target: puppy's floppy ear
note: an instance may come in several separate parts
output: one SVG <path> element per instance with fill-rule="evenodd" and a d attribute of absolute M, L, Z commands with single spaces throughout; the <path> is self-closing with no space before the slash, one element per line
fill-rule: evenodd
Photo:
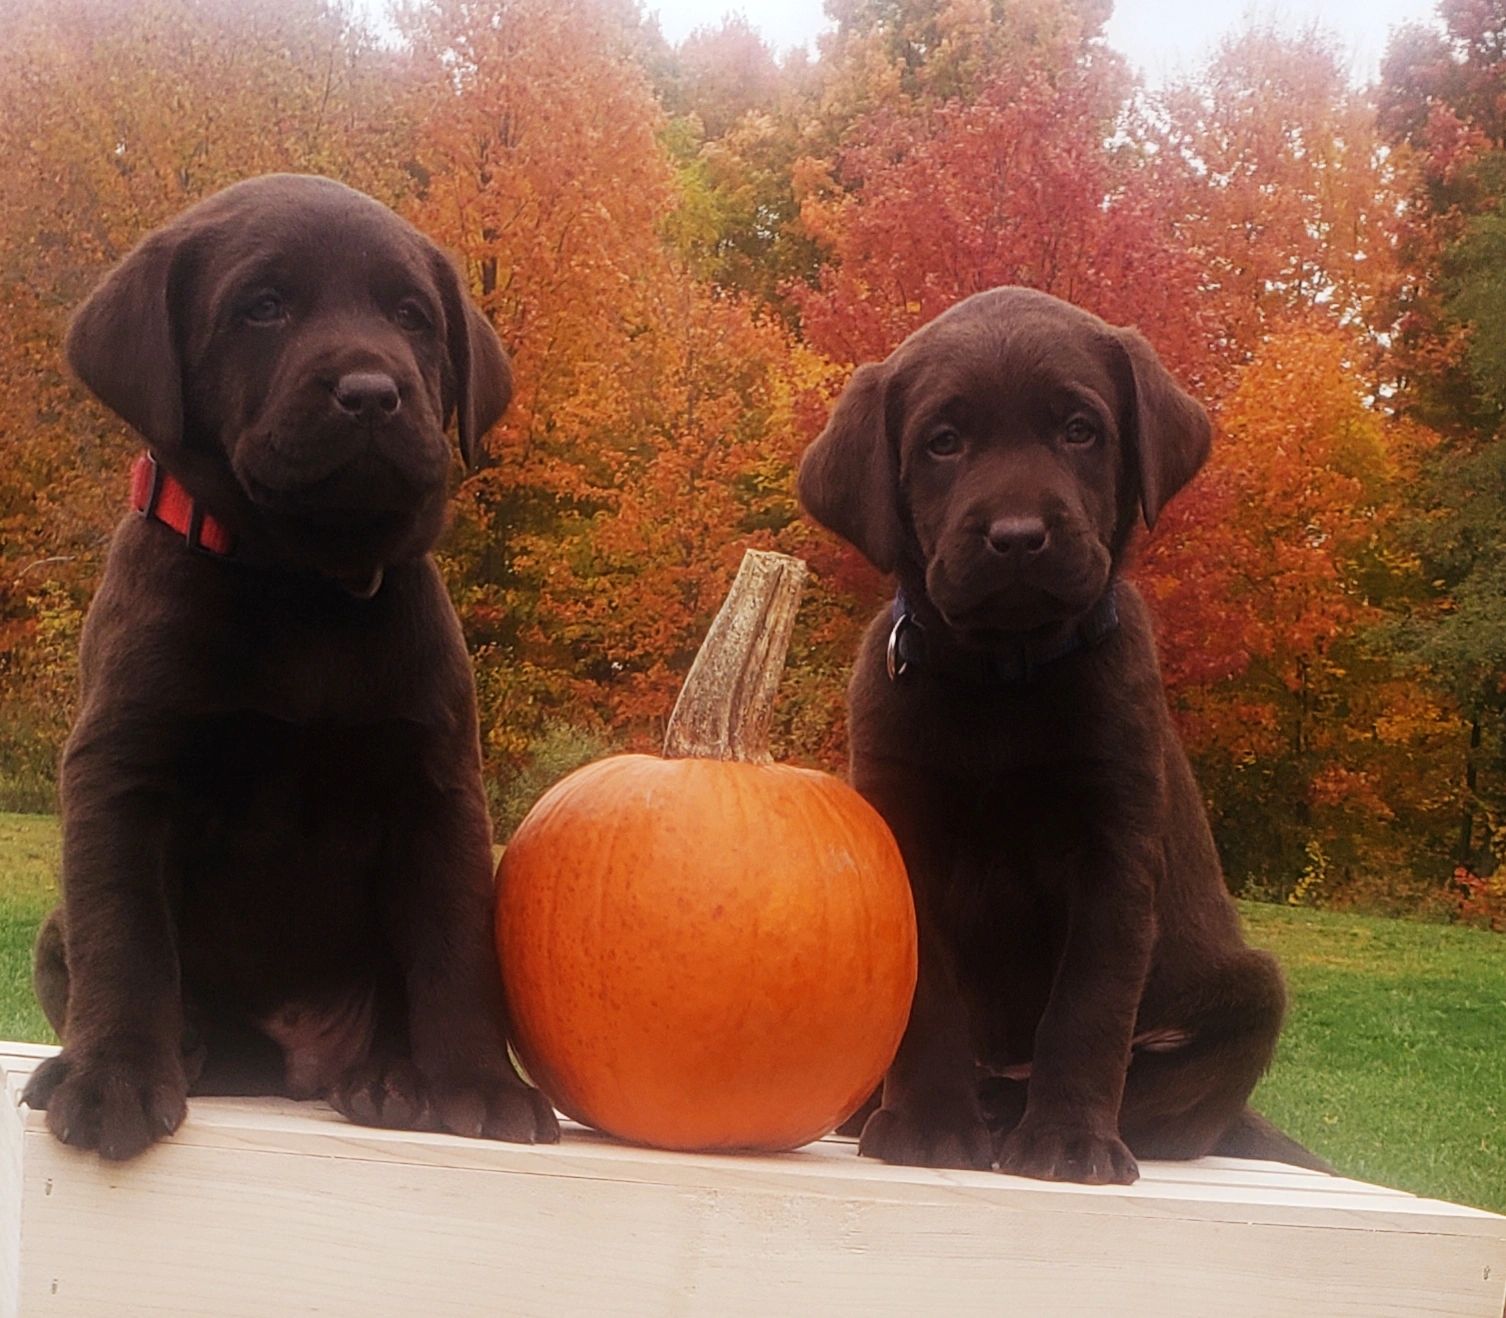
<path fill-rule="evenodd" d="M 446 402 L 455 412 L 461 454 L 468 468 L 475 469 L 485 462 L 484 435 L 504 414 L 514 390 L 511 366 L 495 330 L 468 296 L 461 276 L 448 257 L 436 251 L 436 264 L 445 317 L 452 397 Z"/>
<path fill-rule="evenodd" d="M 1205 409 L 1179 386 L 1142 335 L 1133 329 L 1119 329 L 1116 335 L 1128 361 L 1133 391 L 1128 430 L 1128 450 L 1138 484 L 1140 505 L 1147 528 L 1153 527 L 1164 505 L 1195 475 L 1209 456 L 1212 427 Z"/>
<path fill-rule="evenodd" d="M 888 368 L 883 364 L 860 365 L 837 400 L 824 430 L 803 454 L 796 485 L 800 501 L 814 519 L 854 545 L 879 571 L 893 572 L 899 564 L 904 534 L 899 501 L 899 468 L 897 447 L 890 441 L 886 415 Z"/>
<path fill-rule="evenodd" d="M 179 316 L 187 290 L 186 227 L 172 226 L 147 236 L 110 272 L 73 316 L 65 340 L 65 356 L 74 373 L 100 401 L 137 430 L 153 449 L 171 451 L 183 440 L 184 411 Z"/>

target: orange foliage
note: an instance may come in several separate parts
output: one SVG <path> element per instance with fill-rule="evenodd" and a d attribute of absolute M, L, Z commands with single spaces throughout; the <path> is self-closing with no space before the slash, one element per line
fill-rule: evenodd
<path fill-rule="evenodd" d="M 1341 51 L 1317 29 L 1288 34 L 1254 23 L 1223 42 L 1204 71 L 1157 96 L 1155 109 L 1166 149 L 1190 168 L 1169 177 L 1183 241 L 1200 257 L 1200 297 L 1210 312 L 1211 349 L 1227 369 L 1247 360 L 1262 339 L 1295 319 L 1347 326 L 1354 338 L 1386 329 L 1385 315 L 1397 278 L 1393 249 L 1399 202 L 1406 180 L 1382 143 L 1370 104 L 1349 83 Z"/>
<path fill-rule="evenodd" d="M 1321 37 L 1247 26 L 1192 76 L 1154 95 L 1138 89 L 1103 37 L 1107 0 L 828 0 L 834 27 L 816 58 L 777 61 L 745 21 L 731 21 L 669 49 L 634 0 L 414 0 L 398 9 L 399 42 L 378 41 L 341 0 L 8 0 L 0 94 L 0 434 L 0 800 L 22 778 L 44 785 L 67 713 L 77 629 L 119 501 L 131 440 L 64 377 L 58 348 L 67 311 L 139 235 L 213 188 L 275 168 L 330 173 L 391 203 L 455 252 L 515 360 L 519 393 L 492 441 L 493 464 L 462 485 L 445 563 L 476 659 L 490 771 L 503 780 L 536 753 L 541 729 L 567 724 L 615 742 L 648 745 L 744 546 L 761 543 L 805 555 L 816 570 L 784 684 L 780 752 L 835 767 L 843 758 L 840 693 L 858 627 L 886 590 L 870 569 L 798 518 L 790 472 L 848 372 L 963 295 L 1004 282 L 1030 283 L 1141 329 L 1215 412 L 1220 432 L 1211 468 L 1168 510 L 1135 569 L 1158 615 L 1167 673 L 1227 845 L 1252 874 L 1286 828 L 1288 880 L 1318 848 L 1330 875 L 1358 869 L 1362 834 L 1385 864 L 1440 867 L 1461 797 L 1461 726 L 1452 701 L 1390 667 L 1377 623 L 1422 589 L 1395 532 L 1429 436 L 1393 418 L 1395 393 L 1420 375 L 1458 377 L 1470 336 L 1441 313 L 1440 255 L 1491 198 L 1479 167 L 1504 140 L 1489 6 L 1443 0 L 1449 34 L 1405 33 L 1394 44 L 1381 120 Z"/>

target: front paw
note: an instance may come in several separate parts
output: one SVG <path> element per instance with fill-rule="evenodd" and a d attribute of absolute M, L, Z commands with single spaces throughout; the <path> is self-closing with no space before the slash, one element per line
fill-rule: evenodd
<path fill-rule="evenodd" d="M 559 1140 L 559 1130 L 553 1107 L 540 1091 L 526 1084 L 509 1069 L 505 1072 L 474 1071 L 429 1077 L 430 1109 L 434 1128 L 459 1135 L 521 1143 L 553 1143 Z"/>
<path fill-rule="evenodd" d="M 357 1124 L 397 1129 L 422 1129 L 432 1125 L 427 1087 L 416 1067 L 406 1057 L 374 1055 L 356 1064 L 328 1092 L 327 1101 L 339 1113 Z"/>
<path fill-rule="evenodd" d="M 1138 1166 L 1132 1153 L 1113 1129 L 1102 1129 L 1081 1122 L 1038 1120 L 1028 1116 L 1002 1141 L 998 1156 L 998 1170 L 1032 1178 L 1093 1184 L 1131 1184 L 1139 1178 Z"/>
<path fill-rule="evenodd" d="M 922 1114 L 911 1109 L 882 1106 L 873 1112 L 862 1128 L 858 1153 L 892 1163 L 914 1166 L 986 1170 L 992 1166 L 991 1136 L 980 1114 L 962 1107 L 948 1111 Z"/>
<path fill-rule="evenodd" d="M 22 1097 L 35 1110 L 45 1110 L 48 1127 L 61 1142 L 83 1149 L 95 1149 L 106 1159 L 122 1160 L 137 1156 L 155 1141 L 176 1131 L 186 1115 L 187 1082 L 180 1056 L 153 1057 L 145 1048 L 136 1053 L 116 1047 L 108 1049 L 67 1049 L 42 1063 L 33 1074 Z"/>

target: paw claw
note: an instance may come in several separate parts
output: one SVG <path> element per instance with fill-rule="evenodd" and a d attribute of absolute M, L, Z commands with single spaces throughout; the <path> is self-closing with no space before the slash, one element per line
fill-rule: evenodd
<path fill-rule="evenodd" d="M 557 1142 L 559 1129 L 552 1108 L 542 1094 L 513 1076 L 488 1076 L 457 1083 L 448 1098 L 435 1101 L 440 1126 L 454 1134 L 518 1143 Z"/>
<path fill-rule="evenodd" d="M 524 1143 L 557 1141 L 558 1129 L 552 1108 L 539 1092 L 527 1086 L 511 1072 L 485 1072 L 453 1078 L 426 1078 L 408 1058 L 380 1057 L 367 1059 L 351 1070 L 327 1096 L 332 1107 L 357 1124 L 403 1129 L 432 1129 L 471 1138 L 485 1138 Z"/>
<path fill-rule="evenodd" d="M 1139 1178 L 1138 1166 L 1133 1155 L 1117 1133 L 1079 1124 L 1057 1124 L 1026 1118 L 1002 1142 L 998 1160 L 999 1170 L 1036 1179 L 1067 1181 L 1089 1184 L 1131 1184 Z"/>
<path fill-rule="evenodd" d="M 22 1098 L 29 1106 L 47 1112 L 47 1126 L 62 1143 L 82 1149 L 95 1149 L 104 1158 L 118 1162 L 134 1157 L 162 1137 L 176 1130 L 186 1115 L 187 1082 L 177 1057 L 153 1060 L 149 1055 L 133 1055 L 117 1050 L 114 1054 L 66 1049 L 37 1068 Z"/>
<path fill-rule="evenodd" d="M 859 1154 L 888 1162 L 914 1166 L 984 1170 L 992 1167 L 991 1138 L 980 1114 L 964 1111 L 925 1117 L 900 1109 L 880 1107 L 866 1120 L 859 1141 Z"/>
<path fill-rule="evenodd" d="M 333 1108 L 357 1124 L 396 1129 L 419 1129 L 429 1125 L 428 1096 L 422 1078 L 409 1060 L 401 1057 L 371 1056 L 351 1069 L 329 1093 L 328 1100 Z"/>

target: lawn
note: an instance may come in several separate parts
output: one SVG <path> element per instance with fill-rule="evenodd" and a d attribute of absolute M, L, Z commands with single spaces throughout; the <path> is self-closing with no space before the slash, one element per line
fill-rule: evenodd
<path fill-rule="evenodd" d="M 1287 971 L 1293 1005 L 1275 1066 L 1256 1096 L 1257 1106 L 1348 1174 L 1424 1194 L 1506 1211 L 1506 937 L 1468 929 L 1248 904 L 1243 907 L 1252 940 L 1276 952 Z M 56 897 L 57 822 L 50 817 L 0 813 L 0 1038 L 51 1039 L 29 987 L 29 945 L 36 925 Z"/>
<path fill-rule="evenodd" d="M 1244 903 L 1243 910 L 1251 940 L 1276 952 L 1286 971 L 1292 1004 L 1275 1065 L 1255 1096 L 1255 1105 L 1348 1174 L 1420 1193 L 1506 1212 L 1506 936 L 1473 929 Z"/>
<path fill-rule="evenodd" d="M 55 1040 L 34 999 L 30 981 L 30 952 L 35 930 L 57 897 L 58 841 L 57 821 L 53 816 L 0 813 L 0 1039 Z"/>

